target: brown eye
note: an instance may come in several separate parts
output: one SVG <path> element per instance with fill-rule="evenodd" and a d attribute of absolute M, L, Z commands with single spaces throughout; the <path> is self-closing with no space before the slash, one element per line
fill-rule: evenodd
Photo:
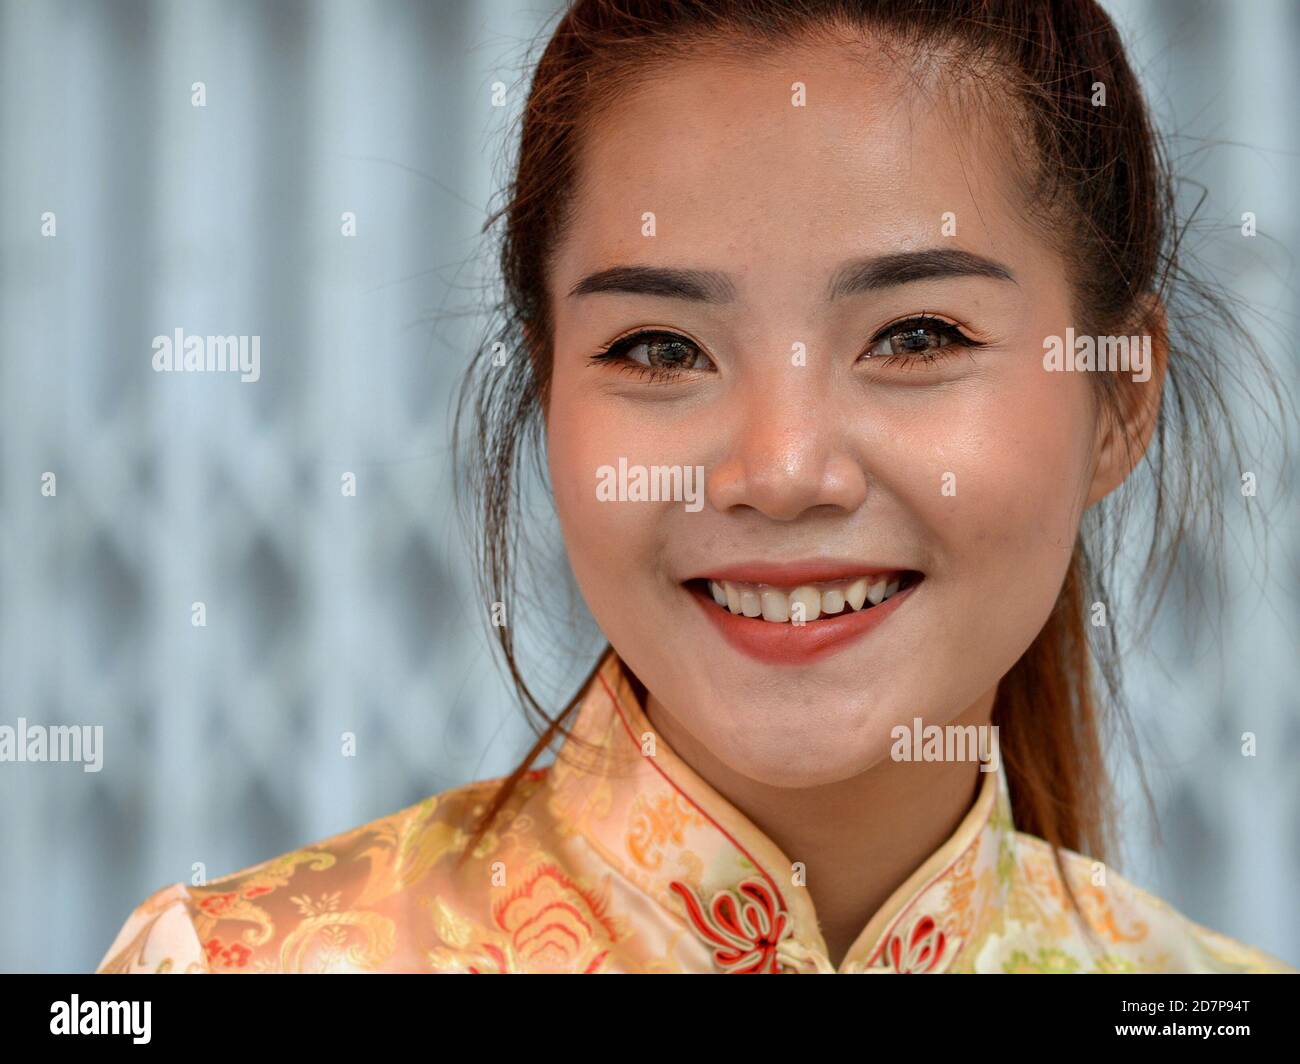
<path fill-rule="evenodd" d="M 981 343 L 966 336 L 957 326 L 941 319 L 925 316 L 918 316 L 888 325 L 872 339 L 862 359 L 882 358 L 884 365 L 911 361 L 926 362 L 946 356 L 952 352 L 939 350 L 944 348 L 961 349 L 979 347 Z"/>
<path fill-rule="evenodd" d="M 942 346 L 951 341 L 936 330 L 925 326 L 892 332 L 888 337 L 889 353 L 899 355 L 913 354 Z"/>
<path fill-rule="evenodd" d="M 621 363 L 670 374 L 677 371 L 708 370 L 713 368 L 711 361 L 695 343 L 676 333 L 643 331 L 615 342 L 595 357 L 597 361 Z"/>
<path fill-rule="evenodd" d="M 697 346 L 683 338 L 667 335 L 657 339 L 642 339 L 624 348 L 621 353 L 630 360 L 655 368 L 678 369 L 688 369 L 697 368 L 697 364 L 703 362 L 705 357 Z"/>

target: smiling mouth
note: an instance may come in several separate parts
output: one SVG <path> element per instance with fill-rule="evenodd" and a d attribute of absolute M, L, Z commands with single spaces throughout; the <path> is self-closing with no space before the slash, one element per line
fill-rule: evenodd
<path fill-rule="evenodd" d="M 855 578 L 806 584 L 788 588 L 772 585 L 700 578 L 686 581 L 685 586 L 711 598 L 718 607 L 732 614 L 776 624 L 806 624 L 848 614 L 869 611 L 922 581 L 923 574 L 909 569 L 885 573 L 874 573 Z"/>

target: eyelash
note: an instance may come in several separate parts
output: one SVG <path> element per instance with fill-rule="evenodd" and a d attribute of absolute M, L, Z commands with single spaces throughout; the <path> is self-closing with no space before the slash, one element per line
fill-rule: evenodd
<path fill-rule="evenodd" d="M 860 357 L 865 358 L 879 357 L 868 353 L 878 342 L 895 334 L 918 328 L 930 328 L 949 342 L 936 349 L 906 355 L 892 354 L 885 356 L 881 362 L 881 366 L 890 366 L 899 363 L 930 363 L 942 358 L 950 357 L 959 350 L 969 350 L 986 346 L 986 342 L 977 340 L 967 335 L 954 323 L 927 313 L 922 313 L 887 324 L 870 340 L 867 349 Z"/>
<path fill-rule="evenodd" d="M 616 339 L 591 356 L 589 361 L 593 364 L 608 364 L 623 372 L 632 373 L 648 383 L 659 383 L 677 379 L 685 373 L 694 372 L 693 368 L 684 370 L 644 365 L 626 358 L 625 352 L 650 339 L 658 339 L 673 342 L 683 342 L 699 351 L 702 357 L 707 358 L 701 346 L 680 334 L 669 330 L 647 329 Z"/>
<path fill-rule="evenodd" d="M 949 342 L 938 348 L 906 355 L 891 354 L 882 358 L 880 365 L 928 363 L 951 356 L 959 349 L 968 350 L 985 346 L 985 342 L 968 337 L 955 323 L 923 313 L 889 323 L 877 332 L 869 342 L 860 359 L 880 357 L 867 353 L 880 342 L 895 334 L 918 328 L 929 328 Z M 608 364 L 621 371 L 631 373 L 650 383 L 660 383 L 677 379 L 685 373 L 694 372 L 694 368 L 684 370 L 650 366 L 628 359 L 625 352 L 649 339 L 659 339 L 684 343 L 697 349 L 704 358 L 708 357 L 700 346 L 688 338 L 670 330 L 642 330 L 627 336 L 615 339 L 589 358 L 590 364 Z"/>

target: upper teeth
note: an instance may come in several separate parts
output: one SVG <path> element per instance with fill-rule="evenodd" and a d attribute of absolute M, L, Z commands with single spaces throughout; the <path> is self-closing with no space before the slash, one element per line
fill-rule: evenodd
<path fill-rule="evenodd" d="M 895 572 L 862 577 L 852 580 L 800 586 L 788 591 L 774 586 L 709 580 L 709 587 L 714 600 L 734 614 L 761 618 L 776 623 L 816 621 L 822 614 L 839 614 L 847 606 L 856 611 L 862 609 L 865 602 L 874 607 L 898 592 L 902 574 Z"/>

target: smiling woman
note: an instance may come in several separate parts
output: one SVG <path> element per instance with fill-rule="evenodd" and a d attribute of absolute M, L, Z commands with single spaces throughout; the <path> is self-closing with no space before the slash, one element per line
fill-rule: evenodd
<path fill-rule="evenodd" d="M 1088 624 L 1090 605 L 1108 601 L 1102 519 L 1131 475 L 1156 500 L 1152 565 L 1221 490 L 1198 460 L 1227 432 L 1213 340 L 1183 342 L 1168 310 L 1181 282 L 1167 171 L 1117 33 L 1095 2 L 579 0 L 568 7 L 535 70 L 504 224 L 502 328 L 470 371 L 458 434 L 481 519 L 486 602 L 514 603 L 520 459 L 541 442 L 569 565 L 608 646 L 574 700 L 552 716 L 526 684 L 511 626 L 494 629 L 523 703 L 543 719 L 538 742 L 512 775 L 448 791 L 392 816 L 199 888 L 173 885 L 138 908 L 105 959 L 104 970 L 346 970 L 660 972 L 1284 971 L 1278 959 L 1195 924 L 1105 865 L 1110 821 L 1103 743 L 1122 727 L 1113 628 Z M 1150 337 L 1151 374 L 1053 372 L 1042 359 L 1046 340 L 1069 335 Z M 593 490 L 603 469 L 701 469 L 702 506 Z M 996 766 L 973 755 L 901 755 L 895 734 L 924 728 L 996 735 Z M 554 766 L 531 766 L 563 734 Z"/>

